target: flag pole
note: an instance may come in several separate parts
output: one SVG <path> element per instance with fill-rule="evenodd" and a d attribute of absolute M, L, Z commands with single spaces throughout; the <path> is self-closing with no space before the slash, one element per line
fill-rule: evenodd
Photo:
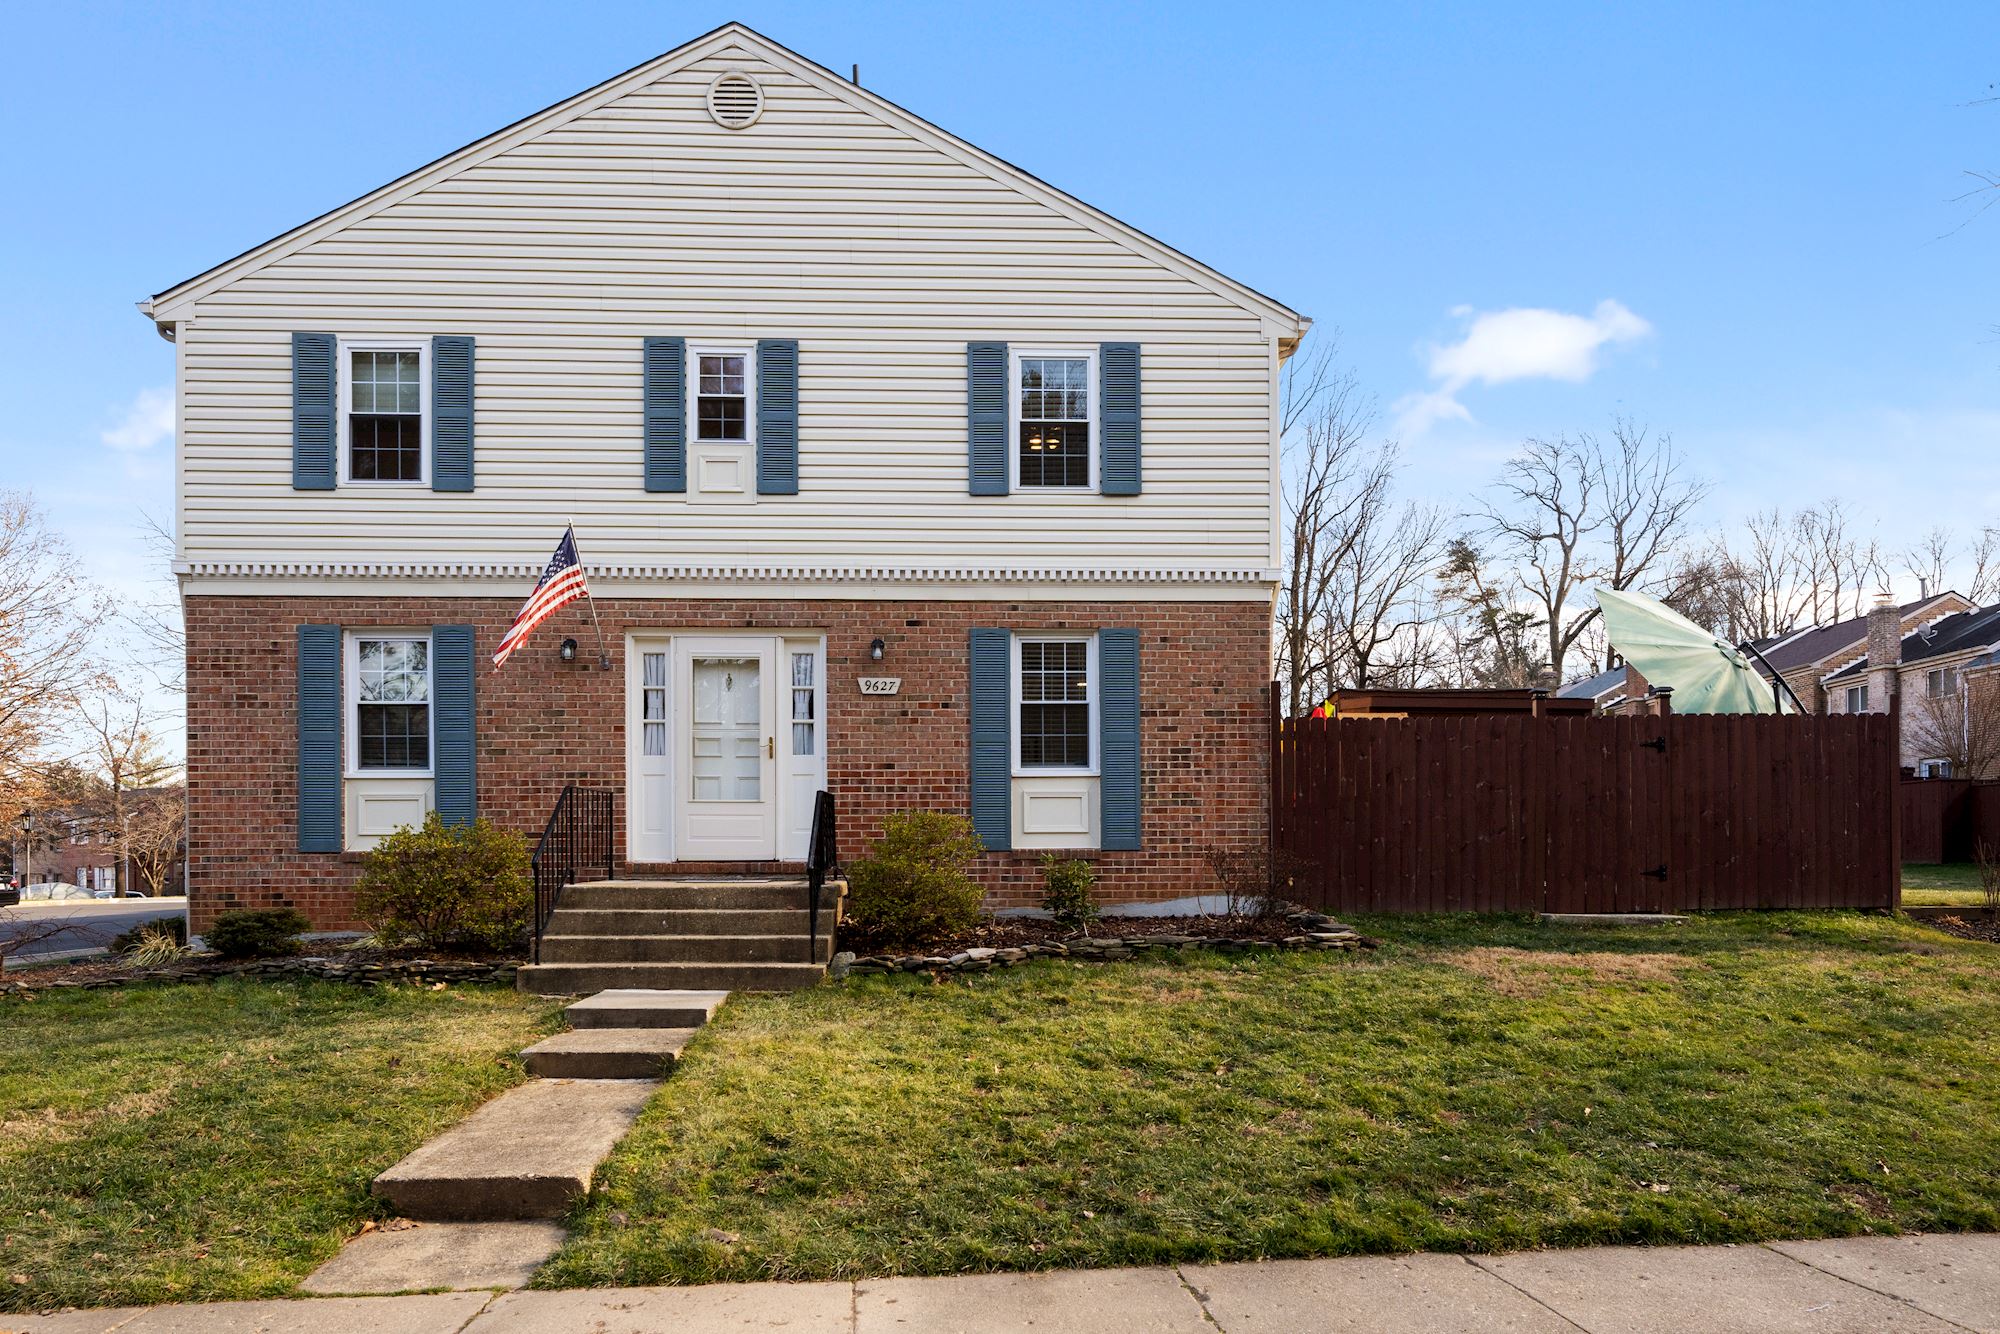
<path fill-rule="evenodd" d="M 600 643 L 599 670 L 610 671 L 612 665 L 606 642 L 595 606 L 595 596 L 588 591 L 586 571 L 585 581 L 586 599 L 589 604 L 594 628 Z M 566 521 L 571 541 L 574 546 L 574 523 L 572 519 Z M 580 548 L 576 548 L 579 566 L 583 566 Z"/>

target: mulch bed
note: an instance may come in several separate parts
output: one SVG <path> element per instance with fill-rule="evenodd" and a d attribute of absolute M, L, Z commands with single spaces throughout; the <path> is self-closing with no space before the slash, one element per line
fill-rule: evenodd
<path fill-rule="evenodd" d="M 1093 937 L 1142 938 L 1150 936 L 1168 936 L 1277 942 L 1300 933 L 1299 925 L 1282 914 L 1265 917 L 1239 916 L 1107 916 L 1093 923 L 1088 934 Z M 976 948 L 1018 948 L 1023 946 L 1065 943 L 1079 934 L 1046 919 L 1027 917 L 992 918 L 969 931 L 923 942 L 923 952 L 934 955 L 950 955 Z M 866 955 L 877 951 L 882 943 L 847 923 L 840 928 L 838 948 Z"/>
<path fill-rule="evenodd" d="M 1954 914 L 1916 919 L 1929 926 L 1960 938 L 1991 943 L 2000 943 L 2000 920 L 1987 916 L 1982 910 L 1970 909 L 1962 916 Z"/>
<path fill-rule="evenodd" d="M 400 974 L 420 964 L 433 966 L 440 975 L 519 965 L 519 956 L 422 950 L 414 947 L 350 949 L 314 949 L 309 946 L 297 954 L 250 960 L 226 960 L 211 953 L 197 953 L 168 965 L 145 968 L 118 957 L 83 959 L 67 962 L 9 968 L 0 978 L 0 991 L 18 992 L 48 989 L 91 988 L 152 979 L 176 981 L 206 979 L 249 972 L 278 973 L 293 970 L 300 960 L 329 960 L 343 972 Z"/>

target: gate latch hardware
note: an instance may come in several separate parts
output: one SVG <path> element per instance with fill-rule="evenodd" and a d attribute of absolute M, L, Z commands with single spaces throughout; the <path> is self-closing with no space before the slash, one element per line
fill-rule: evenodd
<path fill-rule="evenodd" d="M 1667 739 L 1663 736 L 1653 738 L 1639 743 L 1641 747 L 1651 748 L 1664 754 L 1667 748 Z"/>
<path fill-rule="evenodd" d="M 1664 881 L 1668 878 L 1668 867 L 1663 864 L 1642 873 L 1646 876 Z"/>

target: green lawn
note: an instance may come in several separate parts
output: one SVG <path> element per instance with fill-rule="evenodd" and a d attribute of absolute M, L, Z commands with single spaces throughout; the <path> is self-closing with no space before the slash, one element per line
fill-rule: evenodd
<path fill-rule="evenodd" d="M 1984 906 L 1984 897 L 1977 866 L 1970 863 L 1905 863 L 1903 867 L 1903 902 L 1906 906 L 1929 905 Z"/>
<path fill-rule="evenodd" d="M 0 1000 L 0 1310 L 286 1294 L 367 1218 L 383 1216 L 366 1192 L 373 1175 L 492 1095 L 524 1077 L 514 1052 L 558 1024 L 555 1005 L 494 988 L 364 988 L 346 984 L 222 981 L 200 984 L 49 993 L 34 1001 Z"/>
<path fill-rule="evenodd" d="M 1046 962 L 937 986 L 909 977 L 861 979 L 792 996 L 732 999 L 605 1169 L 568 1245 L 537 1278 L 541 1286 L 930 1273 L 1438 1248 L 1452 1250 L 1624 1242 L 1710 1242 L 1872 1230 L 2000 1227 L 2000 953 L 1874 914 L 1704 916 L 1681 926 L 1619 931 L 1540 926 L 1524 919 L 1364 919 L 1384 947 L 1371 954 L 1209 954 L 1107 967 Z"/>

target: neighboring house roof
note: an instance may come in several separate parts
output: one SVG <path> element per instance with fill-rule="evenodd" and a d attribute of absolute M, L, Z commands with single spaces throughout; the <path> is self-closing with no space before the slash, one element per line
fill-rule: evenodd
<path fill-rule="evenodd" d="M 1991 649 L 2000 639 L 2000 603 L 1992 607 L 1954 614 L 1903 637 L 1900 667 L 1907 667 L 1954 654 Z M 1864 657 L 1827 677 L 1828 682 L 1856 679 L 1866 674 L 1869 666 Z"/>
<path fill-rule="evenodd" d="M 239 279 L 323 237 L 480 162 L 545 133 L 620 96 L 731 45 L 746 46 L 803 81 L 926 142 L 970 168 L 1026 194 L 1080 224 L 1134 250 L 1248 310 L 1285 326 L 1283 341 L 1290 343 L 1303 336 L 1312 322 L 1290 308 L 965 141 L 743 25 L 733 21 L 574 96 L 516 122 L 138 303 L 142 315 L 169 322 L 185 312 L 172 310 Z"/>
<path fill-rule="evenodd" d="M 1820 627 L 1812 627 L 1756 643 L 1757 648 L 1780 674 L 1817 664 L 1845 650 L 1859 650 L 1865 646 L 1868 619 L 1864 614 Z M 1931 607 L 1944 614 L 1948 606 L 1968 606 L 1957 593 L 1947 592 L 1899 605 L 1899 617 L 1905 618 Z"/>
<path fill-rule="evenodd" d="M 1586 679 L 1570 683 L 1556 692 L 1558 698 L 1595 700 L 1614 690 L 1623 689 L 1627 683 L 1627 667 L 1621 664 Z"/>

